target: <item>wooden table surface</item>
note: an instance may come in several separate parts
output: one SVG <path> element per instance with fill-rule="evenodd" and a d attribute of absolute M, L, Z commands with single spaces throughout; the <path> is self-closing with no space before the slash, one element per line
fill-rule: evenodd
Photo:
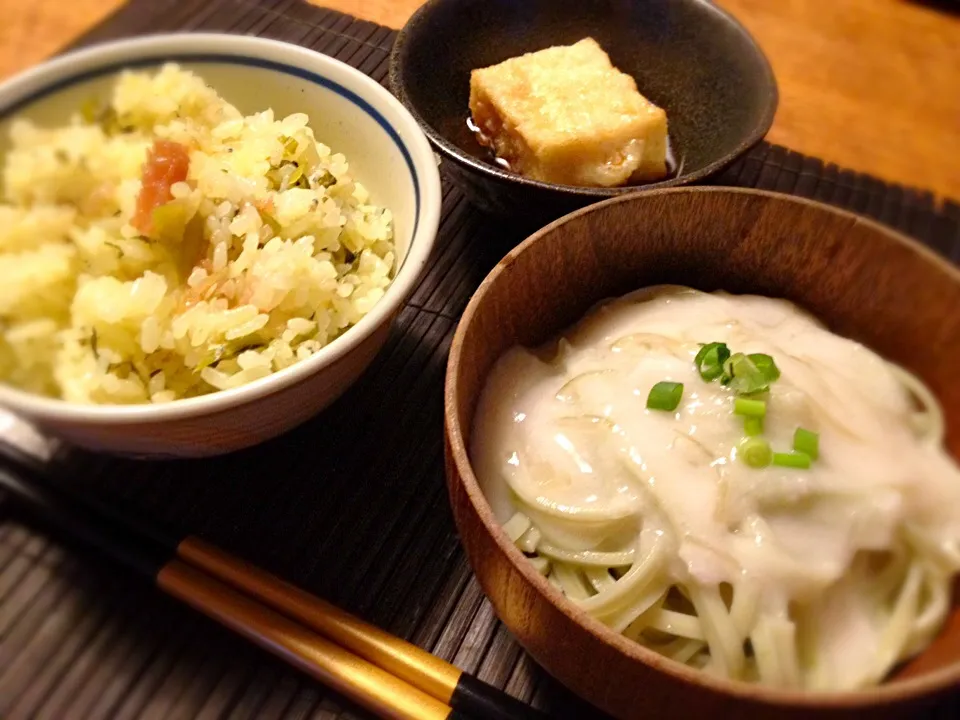
<path fill-rule="evenodd" d="M 718 0 L 719 4 L 737 16 L 759 42 L 771 61 L 781 89 L 780 106 L 768 140 L 884 179 L 933 190 L 940 195 L 960 199 L 960 2 L 949 0 Z M 124 0 L 0 0 L 0 77 L 6 77 L 41 60 L 119 7 Z M 390 26 L 400 27 L 423 0 L 309 0 Z"/>

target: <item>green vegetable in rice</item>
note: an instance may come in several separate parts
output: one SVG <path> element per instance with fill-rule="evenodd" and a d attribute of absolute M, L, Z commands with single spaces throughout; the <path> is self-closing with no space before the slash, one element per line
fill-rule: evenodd
<path fill-rule="evenodd" d="M 391 213 L 382 210 L 352 175 L 348 160 L 315 138 L 307 115 L 276 116 L 268 111 L 245 117 L 194 74 L 170 63 L 157 70 L 123 72 L 102 102 L 92 97 L 78 107 L 82 127 L 40 127 L 20 121 L 0 173 L 0 276 L 7 279 L 9 303 L 0 307 L 7 324 L 0 327 L 0 381 L 77 403 L 110 404 L 165 402 L 247 384 L 311 356 L 371 310 L 391 284 L 396 260 Z M 248 350 L 257 351 L 241 369 L 236 359 Z M 333 184 L 343 185 L 343 192 L 326 193 Z M 346 298 L 338 293 L 348 284 L 352 290 Z"/>
<path fill-rule="evenodd" d="M 190 209 L 183 203 L 175 200 L 155 208 L 152 213 L 152 234 L 155 239 L 166 242 L 177 242 L 183 238 L 187 224 L 191 215 Z"/>

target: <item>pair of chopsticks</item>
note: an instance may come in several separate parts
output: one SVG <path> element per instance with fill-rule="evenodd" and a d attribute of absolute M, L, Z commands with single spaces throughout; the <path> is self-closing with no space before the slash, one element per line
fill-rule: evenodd
<path fill-rule="evenodd" d="M 91 500 L 70 495 L 30 473 L 27 481 L 21 466 L 16 471 L 0 466 L 0 487 L 26 508 L 70 537 L 93 547 L 155 583 L 157 587 L 265 649 L 381 717 L 402 720 L 522 720 L 545 717 L 542 713 L 412 644 L 371 625 L 298 588 L 194 537 L 176 541 L 151 528 L 135 524 Z"/>

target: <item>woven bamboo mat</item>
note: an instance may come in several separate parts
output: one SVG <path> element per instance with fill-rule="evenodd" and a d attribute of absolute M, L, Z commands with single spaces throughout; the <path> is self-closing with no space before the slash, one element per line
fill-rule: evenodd
<path fill-rule="evenodd" d="M 518 238 L 473 208 L 447 183 L 438 248 L 427 272 L 395 323 L 387 346 L 361 381 L 328 412 L 287 435 L 263 446 L 215 460 L 147 463 L 106 458 L 54 444 L 43 471 L 124 511 L 181 532 L 199 535 L 344 607 L 562 718 L 601 717 L 536 667 L 497 620 L 468 568 L 457 541 L 442 479 L 442 380 L 448 346 L 459 315 L 480 279 Z M 103 561 L 75 549 L 0 497 L 0 718 L 343 718 L 366 717 L 338 696 Z M 395 31 L 295 0 L 133 0 L 77 44 L 149 32 L 210 29 L 288 40 L 339 58 L 384 83 Z M 818 199 L 869 215 L 908 233 L 955 261 L 960 261 L 960 205 L 936 202 L 932 194 L 890 184 L 763 143 L 715 182 L 764 188 Z M 960 717 L 956 699 L 930 716 Z M 29 443 L 6 432 L 8 444 Z"/>

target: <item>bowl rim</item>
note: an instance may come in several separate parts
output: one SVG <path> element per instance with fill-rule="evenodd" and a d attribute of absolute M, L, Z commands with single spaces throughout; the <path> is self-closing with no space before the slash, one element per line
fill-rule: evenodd
<path fill-rule="evenodd" d="M 84 424 L 125 425 L 194 418 L 218 413 L 259 399 L 295 385 L 347 355 L 392 318 L 413 291 L 433 249 L 440 221 L 441 185 L 435 154 L 416 120 L 392 94 L 369 76 L 337 59 L 288 42 L 244 35 L 175 32 L 110 41 L 67 53 L 33 67 L 0 84 L 0 118 L 10 114 L 20 106 L 57 92 L 92 75 L 109 75 L 130 66 L 204 58 L 210 61 L 262 66 L 275 71 L 297 70 L 299 76 L 337 92 L 379 123 L 405 157 L 410 173 L 409 180 L 419 200 L 407 253 L 381 299 L 360 320 L 307 359 L 241 386 L 162 404 L 110 405 L 88 405 L 40 396 L 0 382 L 0 405 L 35 419 Z"/>
<path fill-rule="evenodd" d="M 543 577 L 504 533 L 476 478 L 458 416 L 462 402 L 457 387 L 465 335 L 490 288 L 515 260 L 561 226 L 582 215 L 599 211 L 610 205 L 635 202 L 650 196 L 706 194 L 749 195 L 787 201 L 846 218 L 885 234 L 892 240 L 939 266 L 960 286 L 960 270 L 926 246 L 887 226 L 851 212 L 809 199 L 770 191 L 746 188 L 698 186 L 666 188 L 618 196 L 574 211 L 537 230 L 513 249 L 490 271 L 475 291 L 461 317 L 451 344 L 445 377 L 444 400 L 444 430 L 458 478 L 447 478 L 451 493 L 454 482 L 463 490 L 486 531 L 511 564 L 534 589 L 567 619 L 582 627 L 609 648 L 656 671 L 663 672 L 680 681 L 708 689 L 721 695 L 762 702 L 768 705 L 810 710 L 869 708 L 945 691 L 960 681 L 960 659 L 947 666 L 922 675 L 859 690 L 836 692 L 812 692 L 776 689 L 743 681 L 718 678 L 663 656 L 616 633 L 568 600 Z"/>
<path fill-rule="evenodd" d="M 437 7 L 453 0 L 427 0 L 409 19 L 400 31 L 391 51 L 388 76 L 392 91 L 418 122 L 430 142 L 443 156 L 468 170 L 482 175 L 485 179 L 501 185 L 517 184 L 532 189 L 592 198 L 596 201 L 633 193 L 686 185 L 697 182 L 718 173 L 762 141 L 772 126 L 779 103 L 779 88 L 770 62 L 757 41 L 734 15 L 714 3 L 701 0 L 686 0 L 704 12 L 712 14 L 734 30 L 758 59 L 763 76 L 762 81 L 769 94 L 766 105 L 752 129 L 733 150 L 696 171 L 678 175 L 658 182 L 609 188 L 576 186 L 535 180 L 482 161 L 466 153 L 440 133 L 424 118 L 410 98 L 402 78 L 403 70 L 402 54 L 417 24 Z"/>

